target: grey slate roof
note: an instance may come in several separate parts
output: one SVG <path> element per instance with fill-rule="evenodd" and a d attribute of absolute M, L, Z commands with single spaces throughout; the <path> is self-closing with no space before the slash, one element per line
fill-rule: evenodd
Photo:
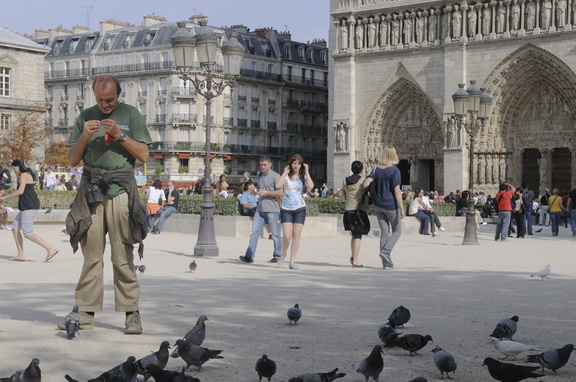
<path fill-rule="evenodd" d="M 47 52 L 50 50 L 44 46 L 5 28 L 0 27 L 0 46 L 20 48 L 27 48 L 31 50 L 42 52 Z"/>

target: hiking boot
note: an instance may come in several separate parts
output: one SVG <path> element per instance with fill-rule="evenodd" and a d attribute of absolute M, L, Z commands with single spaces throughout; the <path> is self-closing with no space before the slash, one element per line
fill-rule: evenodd
<path fill-rule="evenodd" d="M 81 311 L 79 312 L 82 318 L 82 324 L 79 329 L 82 330 L 93 330 L 94 328 L 95 319 L 94 315 L 90 315 L 86 312 Z M 57 324 L 58 329 L 62 330 L 66 330 L 65 322 L 63 321 L 62 321 Z"/>
<path fill-rule="evenodd" d="M 136 311 L 126 317 L 125 328 L 125 334 L 142 334 L 143 329 L 142 328 L 139 312 Z"/>

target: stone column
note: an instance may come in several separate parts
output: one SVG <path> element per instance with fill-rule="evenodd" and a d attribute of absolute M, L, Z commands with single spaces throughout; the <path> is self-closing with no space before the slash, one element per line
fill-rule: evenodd
<path fill-rule="evenodd" d="M 550 159 L 551 151 L 546 148 L 539 150 L 541 154 L 541 158 L 539 160 L 539 167 L 540 179 L 539 190 L 542 191 L 546 188 L 550 188 L 551 184 L 550 183 L 551 179 L 550 175 L 550 171 L 547 165 L 551 162 Z"/>
<path fill-rule="evenodd" d="M 497 2 L 494 0 L 490 2 L 491 12 L 492 17 L 491 22 L 491 29 L 490 38 L 496 38 L 496 26 L 497 6 Z"/>

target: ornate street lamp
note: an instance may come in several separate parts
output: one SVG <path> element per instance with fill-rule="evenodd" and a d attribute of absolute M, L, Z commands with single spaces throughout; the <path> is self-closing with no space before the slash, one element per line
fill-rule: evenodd
<path fill-rule="evenodd" d="M 489 115 L 492 98 L 486 93 L 484 88 L 480 89 L 476 86 L 476 81 L 471 79 L 469 89 L 464 89 L 465 84 L 461 83 L 458 90 L 452 95 L 457 126 L 464 128 L 470 137 L 469 158 L 469 182 L 468 209 L 466 215 L 466 221 L 463 245 L 479 245 L 476 234 L 475 213 L 473 193 L 474 169 L 474 148 L 475 138 L 484 126 L 485 122 Z"/>
<path fill-rule="evenodd" d="M 206 116 L 205 166 L 204 177 L 204 184 L 202 188 L 203 199 L 200 205 L 201 213 L 197 242 L 194 251 L 194 256 L 219 256 L 219 250 L 215 238 L 213 215 L 214 205 L 212 198 L 212 188 L 210 180 L 210 167 L 211 145 L 210 139 L 211 127 L 211 105 L 212 99 L 221 95 L 226 87 L 233 88 L 235 80 L 239 75 L 245 48 L 237 41 L 237 32 L 230 32 L 230 38 L 221 48 L 224 59 L 224 73 L 212 73 L 217 64 L 217 50 L 218 36 L 202 21 L 200 31 L 195 35 L 191 29 L 186 28 L 188 22 L 178 22 L 178 30 L 171 39 L 172 50 L 176 67 L 184 83 L 190 82 L 199 94 L 205 98 Z M 200 66 L 200 70 L 194 68 L 195 53 Z"/>

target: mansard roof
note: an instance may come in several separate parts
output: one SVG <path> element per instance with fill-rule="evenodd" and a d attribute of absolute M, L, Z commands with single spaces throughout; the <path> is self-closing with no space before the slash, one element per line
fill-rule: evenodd
<path fill-rule="evenodd" d="M 98 41 L 100 36 L 99 31 L 86 34 L 79 34 L 63 36 L 59 36 L 53 40 L 50 46 L 51 51 L 48 55 L 49 57 L 83 55 L 90 53 Z M 35 40 L 38 42 L 45 45 L 49 44 L 48 38 Z"/>
<path fill-rule="evenodd" d="M 7 47 L 23 49 L 32 50 L 39 52 L 45 53 L 49 50 L 47 48 L 27 38 L 0 26 L 0 47 Z"/>
<path fill-rule="evenodd" d="M 322 51 L 327 52 L 327 48 L 319 45 L 297 42 L 286 39 L 279 38 L 278 41 L 280 52 L 282 52 L 282 58 L 287 61 L 291 61 L 306 64 L 322 66 L 328 67 L 327 56 L 326 52 L 325 62 L 322 62 L 321 53 Z M 312 51 L 312 62 L 308 58 L 307 51 Z M 301 56 L 299 51 L 302 47 L 305 53 Z M 289 56 L 285 54 L 287 48 L 289 52 Z"/>

